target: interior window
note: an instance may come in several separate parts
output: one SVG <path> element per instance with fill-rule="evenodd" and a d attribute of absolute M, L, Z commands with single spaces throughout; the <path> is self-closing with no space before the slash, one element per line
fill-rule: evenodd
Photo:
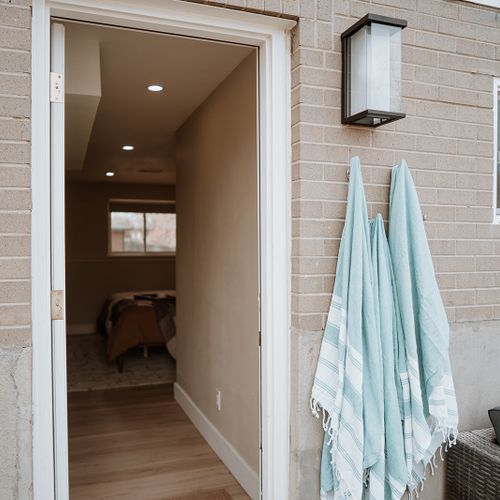
<path fill-rule="evenodd" d="M 111 203 L 110 208 L 110 217 L 109 246 L 111 254 L 174 254 L 176 250 L 176 214 L 172 212 L 172 208 L 168 211 L 164 209 L 156 211 L 154 206 L 150 211 L 137 211 L 134 206 L 130 211 L 115 209 Z"/>

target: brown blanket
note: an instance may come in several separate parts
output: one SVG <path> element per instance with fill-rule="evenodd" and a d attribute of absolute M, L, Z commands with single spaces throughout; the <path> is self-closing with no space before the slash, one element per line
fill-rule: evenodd
<path fill-rule="evenodd" d="M 108 334 L 107 341 L 107 357 L 110 362 L 114 361 L 118 356 L 125 353 L 128 349 L 145 344 L 164 344 L 165 340 L 160 328 L 155 311 L 154 307 L 130 305 L 122 310 L 116 322 L 113 326 Z"/>

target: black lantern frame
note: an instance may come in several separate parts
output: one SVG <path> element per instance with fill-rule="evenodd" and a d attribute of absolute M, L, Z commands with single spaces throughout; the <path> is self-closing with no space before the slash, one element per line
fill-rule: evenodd
<path fill-rule="evenodd" d="M 405 117 L 405 113 L 371 109 L 367 109 L 350 116 L 347 115 L 349 94 L 348 89 L 350 74 L 350 63 L 348 60 L 348 41 L 351 36 L 364 27 L 373 23 L 397 27 L 404 29 L 407 25 L 407 20 L 372 14 L 367 14 L 353 25 L 341 34 L 342 54 L 342 76 L 341 99 L 341 120 L 342 124 L 346 124 L 375 127 L 386 124 Z"/>

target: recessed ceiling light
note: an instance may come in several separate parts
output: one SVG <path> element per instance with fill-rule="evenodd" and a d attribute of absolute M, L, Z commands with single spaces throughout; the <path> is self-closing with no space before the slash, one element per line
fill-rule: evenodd
<path fill-rule="evenodd" d="M 107 171 L 105 175 L 108 177 L 112 177 L 116 174 L 115 173 L 111 171 Z"/>
<path fill-rule="evenodd" d="M 122 149 L 126 151 L 130 151 L 134 150 L 134 146 L 130 145 L 126 145 L 122 146 Z"/>
<path fill-rule="evenodd" d="M 157 84 L 152 84 L 147 87 L 149 91 L 154 92 L 159 92 L 163 90 L 165 88 L 161 85 Z"/>

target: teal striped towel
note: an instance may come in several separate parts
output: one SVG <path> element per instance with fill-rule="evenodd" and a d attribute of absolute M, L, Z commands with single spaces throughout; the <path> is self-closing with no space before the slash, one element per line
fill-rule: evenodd
<path fill-rule="evenodd" d="M 380 337 L 383 366 L 383 383 L 384 391 L 383 398 L 384 410 L 385 454 L 382 458 L 370 471 L 368 487 L 370 499 L 400 500 L 406 489 L 409 477 L 406 465 L 403 426 L 404 413 L 403 402 L 403 379 L 400 375 L 406 373 L 404 341 L 401 331 L 396 298 L 394 294 L 394 279 L 390 254 L 382 217 L 379 213 L 374 220 L 370 221 L 371 233 L 371 255 L 378 333 Z M 385 480 L 383 490 L 377 487 L 379 481 L 373 482 L 374 473 Z"/>
<path fill-rule="evenodd" d="M 322 410 L 325 433 L 321 471 L 321 496 L 325 499 L 361 499 L 364 493 L 364 482 L 367 478 L 366 471 L 383 457 L 384 449 L 382 368 L 379 337 L 375 334 L 377 330 L 370 256 L 370 233 L 359 159 L 353 158 L 350 165 L 350 176 L 346 217 L 339 253 L 333 294 L 312 391 L 311 404 L 313 413 L 318 417 Z M 373 479 L 374 483 L 378 479 L 383 490 L 383 475 Z M 364 413 L 370 414 L 370 419 L 363 418 Z"/>
<path fill-rule="evenodd" d="M 448 352 L 449 338 L 449 325 L 436 280 L 417 193 L 407 165 L 404 159 L 400 165 L 393 167 L 390 194 L 390 212 L 389 243 L 395 282 L 395 288 L 404 339 L 408 380 L 405 386 L 404 402 L 405 414 L 405 440 L 407 463 L 410 475 L 409 484 L 410 494 L 425 479 L 427 465 L 434 467 L 433 456 L 441 444 L 447 447 L 455 443 L 457 434 L 458 414 Z"/>

